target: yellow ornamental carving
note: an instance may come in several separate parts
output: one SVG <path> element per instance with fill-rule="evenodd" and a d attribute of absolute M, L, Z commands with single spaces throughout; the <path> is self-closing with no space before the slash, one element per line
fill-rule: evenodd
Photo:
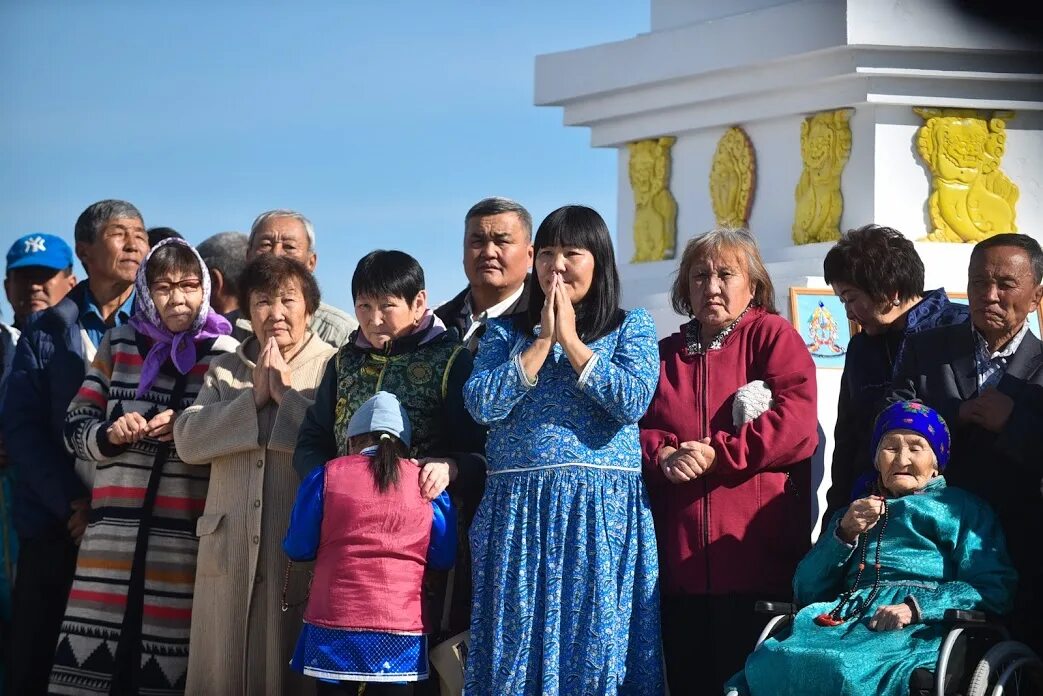
<path fill-rule="evenodd" d="M 664 260 L 675 258 L 677 205 L 669 189 L 670 165 L 670 149 L 675 140 L 672 136 L 629 143 L 629 176 L 635 204 L 634 233 L 635 250 L 632 263 Z"/>
<path fill-rule="evenodd" d="M 750 139 L 741 128 L 733 127 L 728 129 L 719 141 L 712 160 L 709 183 L 712 206 L 718 225 L 728 227 L 747 227 L 755 189 L 755 153 Z"/>
<path fill-rule="evenodd" d="M 838 240 L 840 236 L 839 224 L 843 207 L 843 199 L 841 191 L 841 175 L 850 155 L 852 139 L 849 123 L 850 109 L 816 114 L 804 120 L 801 126 L 801 152 L 803 168 L 795 193 L 796 207 L 792 235 L 795 245 Z"/>
<path fill-rule="evenodd" d="M 931 174 L 931 191 L 929 202 L 931 230 L 926 238 L 931 241 L 950 242 L 976 242 L 999 233 L 1016 232 L 1015 205 L 1019 195 L 1018 187 L 1000 170 L 1000 162 L 1005 150 L 1005 122 L 1013 113 L 995 113 L 988 120 L 972 110 L 915 108 L 914 112 L 924 118 L 925 122 L 918 132 L 917 148 Z"/>

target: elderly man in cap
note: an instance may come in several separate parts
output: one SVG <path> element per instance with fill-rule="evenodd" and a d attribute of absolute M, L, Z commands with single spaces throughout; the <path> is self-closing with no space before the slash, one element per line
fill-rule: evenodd
<path fill-rule="evenodd" d="M 532 219 L 526 208 L 507 198 L 491 197 L 478 202 L 466 213 L 462 263 L 469 285 L 456 296 L 436 309 L 435 313 L 448 327 L 456 328 L 462 340 L 472 352 L 476 352 L 487 321 L 493 318 L 508 318 L 527 312 L 528 296 L 526 286 L 527 275 L 533 260 Z"/>
<path fill-rule="evenodd" d="M 20 330 L 24 329 L 32 314 L 48 308 L 61 301 L 77 282 L 72 268 L 73 256 L 70 248 L 61 238 L 48 234 L 29 234 L 17 239 L 8 252 L 4 286 L 8 300 L 14 312 L 13 327 L 0 324 L 0 404 L 2 404 L 6 387 L 7 376 L 13 362 L 15 349 Z M 6 449 L 0 437 L 0 536 L 0 623 L 4 637 L 8 636 L 11 616 L 11 587 L 17 555 L 17 541 L 13 527 L 11 480 L 7 464 Z"/>
<path fill-rule="evenodd" d="M 317 264 L 314 227 L 310 221 L 299 212 L 283 209 L 275 209 L 263 213 L 256 218 L 251 227 L 246 260 L 251 260 L 259 255 L 268 253 L 289 257 L 301 262 L 313 273 Z M 321 301 L 309 325 L 309 329 L 326 342 L 338 348 L 347 343 L 358 324 L 354 317 L 339 309 Z M 252 329 L 246 319 L 239 319 L 235 324 L 233 336 L 242 341 L 252 334 Z"/>
<path fill-rule="evenodd" d="M 2 414 L 3 433 L 14 474 L 14 519 L 20 542 L 12 621 L 11 692 L 19 694 L 45 694 L 61 623 L 75 567 L 77 544 L 86 527 L 89 508 L 87 488 L 74 471 L 74 459 L 63 446 L 63 432 L 66 408 L 84 380 L 86 370 L 107 329 L 128 322 L 133 309 L 133 284 L 137 270 L 149 246 L 140 211 L 126 201 L 104 200 L 89 206 L 75 222 L 75 251 L 88 275 L 57 304 L 33 316 L 18 342 Z"/>
<path fill-rule="evenodd" d="M 22 331 L 32 314 L 46 309 L 60 302 L 77 283 L 73 270 L 73 253 L 67 243 L 59 237 L 48 234 L 30 234 L 17 239 L 8 252 L 5 281 L 5 292 L 14 312 L 14 327 Z"/>

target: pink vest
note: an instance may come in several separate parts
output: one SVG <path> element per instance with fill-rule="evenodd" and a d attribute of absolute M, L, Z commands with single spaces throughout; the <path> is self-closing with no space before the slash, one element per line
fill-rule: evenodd
<path fill-rule="evenodd" d="M 308 623 L 333 628 L 419 633 L 425 630 L 422 614 L 422 585 L 430 539 L 433 514 L 431 503 L 422 499 L 418 482 L 419 468 L 403 459 L 399 461 L 400 475 L 399 484 L 382 493 L 377 489 L 369 468 L 368 456 L 351 455 L 332 460 L 326 464 L 321 532 L 313 579 L 304 618 Z"/>

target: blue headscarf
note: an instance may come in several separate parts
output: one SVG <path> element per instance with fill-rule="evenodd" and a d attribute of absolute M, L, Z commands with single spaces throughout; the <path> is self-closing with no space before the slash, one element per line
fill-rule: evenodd
<path fill-rule="evenodd" d="M 949 461 L 951 442 L 949 430 L 944 420 L 934 409 L 915 401 L 901 401 L 890 405 L 880 412 L 874 426 L 871 443 L 871 451 L 874 459 L 881 439 L 889 431 L 900 429 L 911 430 L 925 438 L 936 455 L 940 472 L 944 470 Z"/>

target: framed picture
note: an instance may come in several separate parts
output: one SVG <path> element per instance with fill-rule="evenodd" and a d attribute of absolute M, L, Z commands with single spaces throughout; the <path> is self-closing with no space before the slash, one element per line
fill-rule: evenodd
<path fill-rule="evenodd" d="M 845 362 L 848 344 L 851 338 L 859 329 L 858 325 L 848 321 L 843 303 L 829 288 L 790 287 L 790 308 L 791 322 L 804 341 L 817 367 L 842 369 Z"/>
<path fill-rule="evenodd" d="M 1041 338 L 1041 319 L 1043 319 L 1043 302 L 1035 312 L 1031 312 L 1027 318 L 1030 330 L 1037 338 Z M 963 292 L 946 292 L 951 302 L 966 305 L 968 301 L 967 293 Z"/>

